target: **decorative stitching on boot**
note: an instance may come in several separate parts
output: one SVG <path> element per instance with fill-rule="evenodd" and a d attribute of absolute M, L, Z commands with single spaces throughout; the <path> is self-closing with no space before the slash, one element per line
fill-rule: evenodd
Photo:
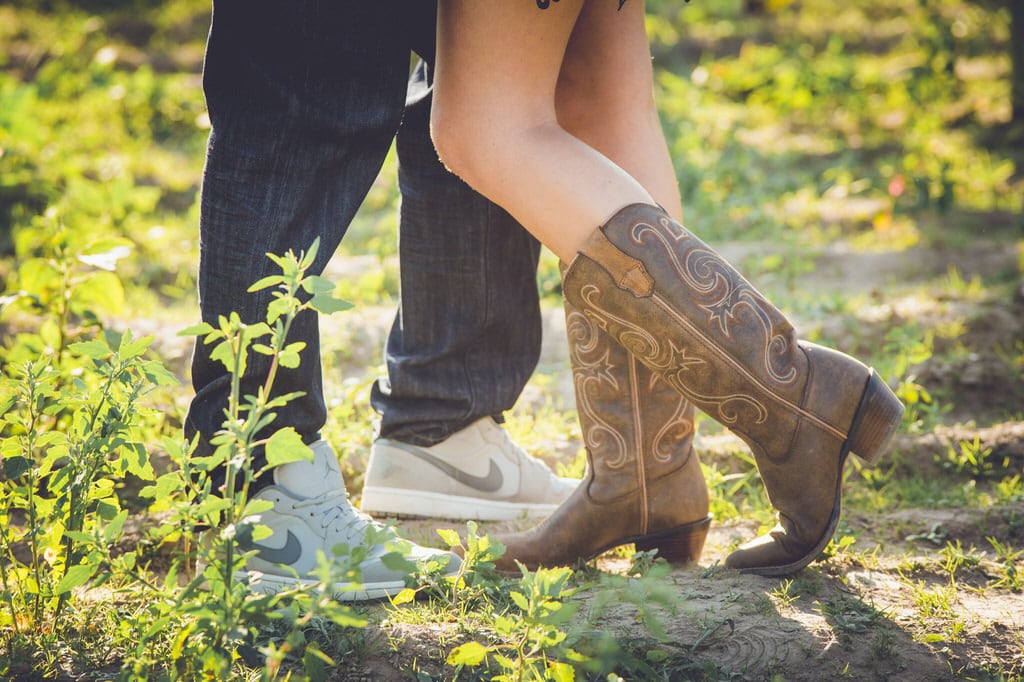
<path fill-rule="evenodd" d="M 645 235 L 650 235 L 661 246 L 672 265 L 680 282 L 703 299 L 699 306 L 708 313 L 709 327 L 718 329 L 726 339 L 733 339 L 730 323 L 735 322 L 739 309 L 748 309 L 764 333 L 764 368 L 770 378 L 782 385 L 792 384 L 799 375 L 795 366 L 775 368 L 771 360 L 773 354 L 784 357 L 790 345 L 788 337 L 793 328 L 787 324 L 777 330 L 765 308 L 771 306 L 758 291 L 744 279 L 736 276 L 732 266 L 692 234 L 684 230 L 676 230 L 665 224 L 655 226 L 646 221 L 637 221 L 629 230 L 632 241 L 638 245 L 643 245 Z"/>
<path fill-rule="evenodd" d="M 591 404 L 590 393 L 591 386 L 599 391 L 602 384 L 607 385 L 617 393 L 621 391 L 615 373 L 622 370 L 609 362 L 609 348 L 601 348 L 600 339 L 601 331 L 594 322 L 578 311 L 571 311 L 567 316 L 567 330 L 573 362 L 573 376 L 577 399 L 577 407 L 580 412 L 584 443 L 591 453 L 604 452 L 603 464 L 610 469 L 620 469 L 628 458 L 628 445 L 620 432 L 600 416 L 600 411 Z"/>

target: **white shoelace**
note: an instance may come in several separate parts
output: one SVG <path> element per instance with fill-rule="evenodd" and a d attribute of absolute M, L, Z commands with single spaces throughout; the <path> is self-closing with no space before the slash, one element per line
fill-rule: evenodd
<path fill-rule="evenodd" d="M 349 500 L 347 494 L 339 493 L 328 493 L 314 498 L 292 502 L 292 508 L 297 511 L 308 510 L 310 518 L 318 518 L 322 529 L 335 530 L 347 537 L 361 540 L 367 527 L 372 526 L 379 531 L 386 527 L 354 507 Z M 351 531 L 358 531 L 358 536 Z"/>

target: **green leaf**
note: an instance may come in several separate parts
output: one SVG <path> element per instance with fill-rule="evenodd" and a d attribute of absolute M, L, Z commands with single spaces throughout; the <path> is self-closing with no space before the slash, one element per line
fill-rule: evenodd
<path fill-rule="evenodd" d="M 488 650 L 485 646 L 477 642 L 468 642 L 452 650 L 447 658 L 447 664 L 455 666 L 461 665 L 476 666 L 483 662 L 487 656 Z"/>
<path fill-rule="evenodd" d="M 146 498 L 151 498 L 162 501 L 170 497 L 183 487 L 183 481 L 179 471 L 172 471 L 162 475 L 156 479 L 155 484 L 146 486 L 141 489 L 139 493 L 139 497 Z"/>
<path fill-rule="evenodd" d="M 276 299 L 268 304 L 266 314 L 266 318 L 268 322 L 273 323 L 282 317 L 287 316 L 293 305 L 290 299 L 281 297 Z"/>
<path fill-rule="evenodd" d="M 177 336 L 204 336 L 216 330 L 214 327 L 206 322 L 202 322 L 185 328 L 177 332 Z"/>
<path fill-rule="evenodd" d="M 575 682 L 575 670 L 571 664 L 559 661 L 549 661 L 546 667 L 547 678 L 556 682 Z"/>
<path fill-rule="evenodd" d="M 518 618 L 513 618 L 506 616 L 497 616 L 494 620 L 494 629 L 496 633 L 506 636 L 511 636 L 512 633 L 516 631 L 518 623 L 520 622 Z"/>
<path fill-rule="evenodd" d="M 210 496 L 199 505 L 195 511 L 195 517 L 202 518 L 207 515 L 224 510 L 230 506 L 230 499 L 220 497 Z"/>
<path fill-rule="evenodd" d="M 440 528 L 435 530 L 448 547 L 456 547 L 461 545 L 461 539 L 457 531 L 453 529 L 444 528 Z"/>
<path fill-rule="evenodd" d="M 667 641 L 668 636 L 663 623 L 656 612 L 645 605 L 639 607 L 638 612 L 641 619 L 644 624 L 653 637 L 659 641 Z"/>
<path fill-rule="evenodd" d="M 18 399 L 18 395 L 16 391 L 13 387 L 13 382 L 10 384 L 0 385 L 0 423 L 7 421 L 3 419 L 14 406 Z"/>
<path fill-rule="evenodd" d="M 525 612 L 529 611 L 529 603 L 526 597 L 521 593 L 517 591 L 512 591 L 509 595 L 512 600 L 521 610 Z"/>
<path fill-rule="evenodd" d="M 313 457 L 312 450 L 307 446 L 294 428 L 289 427 L 276 431 L 268 440 L 265 449 L 268 466 L 274 467 L 293 462 L 304 461 L 312 461 Z"/>
<path fill-rule="evenodd" d="M 294 353 L 282 352 L 279 357 L 279 362 L 282 367 L 290 369 L 297 368 L 300 364 L 300 356 Z"/>
<path fill-rule="evenodd" d="M 327 666 L 335 666 L 334 661 L 324 654 L 318 648 L 311 644 L 307 647 L 303 657 L 303 666 L 307 676 L 313 682 L 324 682 L 328 679 L 327 670 Z"/>
<path fill-rule="evenodd" d="M 114 516 L 107 525 L 103 528 L 103 538 L 108 543 L 116 541 L 120 536 L 125 522 L 128 516 L 128 510 L 124 509 Z"/>
<path fill-rule="evenodd" d="M 265 255 L 274 263 L 284 271 L 287 272 L 289 264 L 289 259 L 284 256 L 280 256 L 271 252 L 267 252 Z M 281 278 L 283 282 L 284 280 L 283 276 L 276 276 Z M 292 252 L 289 250 L 289 257 Z"/>
<path fill-rule="evenodd" d="M 144 446 L 140 443 L 126 443 L 121 450 L 122 455 L 121 460 L 128 472 L 136 476 L 144 481 L 149 481 L 154 479 L 155 475 L 149 455 Z"/>
<path fill-rule="evenodd" d="M 380 557 L 381 563 L 389 570 L 411 574 L 416 570 L 416 565 L 403 554 L 398 552 L 388 552 Z"/>
<path fill-rule="evenodd" d="M 162 362 L 154 360 L 144 362 L 140 366 L 140 370 L 147 380 L 151 383 L 158 386 L 174 386 L 180 383 L 178 378 L 164 366 Z"/>
<path fill-rule="evenodd" d="M 3 459 L 3 469 L 4 475 L 7 480 L 13 480 L 19 478 L 31 469 L 33 464 L 32 460 L 23 456 L 14 456 Z"/>
<path fill-rule="evenodd" d="M 110 521 L 114 519 L 118 513 L 118 507 L 103 500 L 97 501 L 96 510 L 97 515 L 103 520 Z"/>
<path fill-rule="evenodd" d="M 89 341 L 73 343 L 69 345 L 69 349 L 74 352 L 90 358 L 94 360 L 101 360 L 110 356 L 112 352 L 108 345 L 102 339 L 94 339 Z"/>
<path fill-rule="evenodd" d="M 214 347 L 210 354 L 211 359 L 221 362 L 230 373 L 235 373 L 244 374 L 245 368 L 245 358 L 242 354 L 241 367 L 236 369 L 236 359 L 230 344 L 226 341 L 222 341 Z"/>
<path fill-rule="evenodd" d="M 321 314 L 331 314 L 353 308 L 353 304 L 345 300 L 336 297 L 330 294 L 324 294 L 318 293 L 313 296 L 309 302 L 309 306 Z"/>
<path fill-rule="evenodd" d="M 147 350 L 155 338 L 153 335 L 148 335 L 135 340 L 129 332 L 122 337 L 118 352 L 122 359 L 127 359 L 139 357 Z"/>
<path fill-rule="evenodd" d="M 293 369 L 299 367 L 301 360 L 300 351 L 306 345 L 303 343 L 294 343 L 283 349 L 279 355 L 279 362 L 282 367 Z"/>
<path fill-rule="evenodd" d="M 320 242 L 320 237 L 315 238 L 308 251 L 305 252 L 301 261 L 300 264 L 305 270 L 311 267 L 319 250 Z"/>
<path fill-rule="evenodd" d="M 334 291 L 335 285 L 329 280 L 320 276 L 311 275 L 305 278 L 302 283 L 302 288 L 307 292 L 311 294 L 317 294 L 330 293 Z"/>
<path fill-rule="evenodd" d="M 257 353 L 268 356 L 272 356 L 274 353 L 274 348 L 269 345 L 261 343 L 257 343 L 252 345 L 252 350 Z"/>
<path fill-rule="evenodd" d="M 95 564 L 84 564 L 71 567 L 57 586 L 55 590 L 56 594 L 63 594 L 83 584 L 93 577 L 99 568 L 99 563 Z"/>
<path fill-rule="evenodd" d="M 358 628 L 365 627 L 368 621 L 365 616 L 355 611 L 349 607 L 339 602 L 331 601 L 318 607 L 322 613 L 334 623 L 340 627 L 353 627 Z"/>
<path fill-rule="evenodd" d="M 48 346 L 52 348 L 59 347 L 61 343 L 63 334 L 60 326 L 55 318 L 49 318 L 44 319 L 38 330 L 39 338 Z"/>
<path fill-rule="evenodd" d="M 247 521 L 249 516 L 257 516 L 273 508 L 274 504 L 271 500 L 263 499 L 249 499 L 246 502 L 241 515 Z"/>
<path fill-rule="evenodd" d="M 410 588 L 406 588 L 390 599 L 393 605 L 399 605 L 414 602 L 416 591 Z"/>
<path fill-rule="evenodd" d="M 119 277 L 114 272 L 100 271 L 93 273 L 87 278 L 77 284 L 72 290 L 69 302 L 70 309 L 77 313 L 82 314 L 95 309 L 105 312 L 116 314 L 120 312 L 124 304 L 125 296 L 123 285 Z"/>
<path fill-rule="evenodd" d="M 42 294 L 50 288 L 56 288 L 60 286 L 61 273 L 49 259 L 34 258 L 24 260 L 18 267 L 18 280 L 22 290 L 32 294 Z"/>
<path fill-rule="evenodd" d="M 259 280 L 249 287 L 248 292 L 251 293 L 284 283 L 284 278 L 279 275 L 270 275 Z"/>

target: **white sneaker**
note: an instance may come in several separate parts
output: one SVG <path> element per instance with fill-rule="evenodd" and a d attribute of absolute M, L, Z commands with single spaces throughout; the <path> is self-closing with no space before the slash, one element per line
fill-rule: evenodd
<path fill-rule="evenodd" d="M 460 558 L 451 552 L 426 548 L 400 538 L 393 529 L 378 523 L 355 509 L 348 499 L 337 458 L 331 446 L 323 440 L 311 445 L 314 455 L 313 460 L 289 463 L 272 469 L 274 484 L 261 489 L 252 499 L 272 501 L 273 508 L 261 513 L 259 523 L 272 529 L 271 537 L 239 546 L 244 551 L 257 550 L 257 554 L 247 560 L 246 571 L 237 577 L 247 579 L 251 589 L 264 593 L 272 593 L 300 585 L 312 585 L 319 581 L 311 573 L 316 568 L 318 551 L 323 551 L 328 558 L 335 554 L 334 549 L 343 544 L 351 548 L 365 544 L 368 532 L 375 538 L 368 557 L 359 566 L 363 578 L 357 587 L 351 583 L 335 583 L 336 599 L 348 601 L 377 599 L 396 594 L 406 587 L 407 573 L 387 568 L 382 561 L 383 556 L 396 551 L 414 563 L 434 560 L 447 561 L 445 575 L 456 575 L 461 563 Z"/>
<path fill-rule="evenodd" d="M 525 453 L 491 417 L 484 417 L 432 447 L 420 447 L 386 438 L 376 440 L 371 452 L 362 493 L 361 509 L 371 514 L 407 517 L 427 517 L 466 520 L 509 520 L 527 516 L 546 516 L 556 509 L 574 490 L 580 480 L 556 477 L 543 462 Z"/>

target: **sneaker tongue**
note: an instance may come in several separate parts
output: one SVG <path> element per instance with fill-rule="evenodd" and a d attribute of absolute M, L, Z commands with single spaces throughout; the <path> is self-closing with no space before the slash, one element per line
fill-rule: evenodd
<path fill-rule="evenodd" d="M 327 494 L 345 493 L 344 482 L 335 453 L 329 444 L 324 441 L 318 441 L 311 446 L 314 456 L 312 461 L 304 461 L 293 462 L 276 467 L 273 471 L 275 484 L 285 489 L 294 497 L 308 499 Z"/>

